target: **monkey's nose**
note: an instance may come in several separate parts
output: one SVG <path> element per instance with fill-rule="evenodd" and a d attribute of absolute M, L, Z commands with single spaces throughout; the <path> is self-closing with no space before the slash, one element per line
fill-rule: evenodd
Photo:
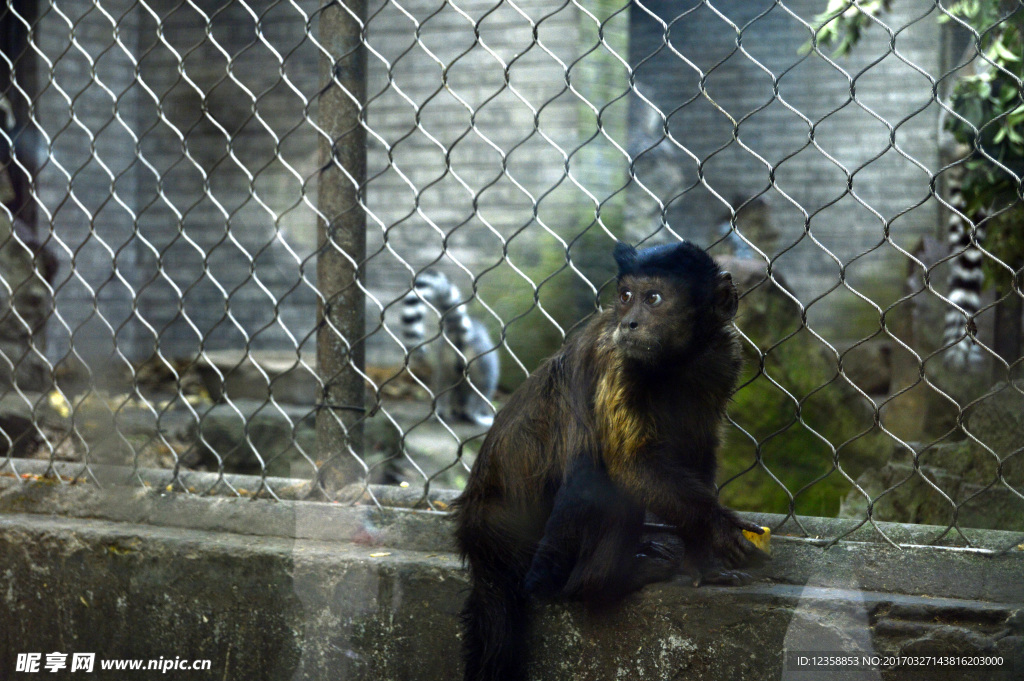
<path fill-rule="evenodd" d="M 628 327 L 630 330 L 634 330 L 638 328 L 639 325 L 637 321 L 633 320 L 628 322 Z M 627 326 L 624 322 L 623 326 Z"/>

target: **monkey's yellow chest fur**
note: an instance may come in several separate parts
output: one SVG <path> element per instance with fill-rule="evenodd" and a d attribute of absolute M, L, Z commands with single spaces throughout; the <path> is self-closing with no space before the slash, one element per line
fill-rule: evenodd
<path fill-rule="evenodd" d="M 613 477 L 621 476 L 633 461 L 640 450 L 654 439 L 656 435 L 653 420 L 630 400 L 621 360 L 612 354 L 609 364 L 609 369 L 600 376 L 595 394 L 595 415 L 605 463 Z"/>

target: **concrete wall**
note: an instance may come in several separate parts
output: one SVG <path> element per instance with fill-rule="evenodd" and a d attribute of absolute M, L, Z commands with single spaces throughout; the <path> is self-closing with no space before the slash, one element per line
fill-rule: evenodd
<path fill-rule="evenodd" d="M 18 652 L 96 652 L 99 658 L 183 658 L 212 660 L 211 679 L 450 679 L 460 677 L 458 614 L 468 581 L 453 550 L 444 515 L 297 502 L 189 497 L 142 490 L 99 491 L 87 486 L 65 487 L 0 479 L 0 569 L 5 585 L 0 602 L 0 666 L 6 678 L 30 678 L 11 674 Z M 549 681 L 625 678 L 754 680 L 783 678 L 783 650 L 868 651 L 877 654 L 1003 656 L 1004 666 L 979 670 L 930 666 L 856 676 L 877 679 L 1012 679 L 1024 668 L 1024 554 L 1017 550 L 996 558 L 975 551 L 911 546 L 936 539 L 937 527 L 881 525 L 904 549 L 885 545 L 868 526 L 827 551 L 800 536 L 832 534 L 852 525 L 803 517 L 803 530 L 777 516 L 750 515 L 751 520 L 775 526 L 775 558 L 748 587 L 689 587 L 684 580 L 649 587 L 609 614 L 597 615 L 570 604 L 543 604 L 534 608 L 531 678 Z M 970 531 L 972 540 L 982 549 L 1020 540 L 1009 533 Z M 846 678 L 829 671 L 828 676 L 801 675 L 792 678 Z"/>

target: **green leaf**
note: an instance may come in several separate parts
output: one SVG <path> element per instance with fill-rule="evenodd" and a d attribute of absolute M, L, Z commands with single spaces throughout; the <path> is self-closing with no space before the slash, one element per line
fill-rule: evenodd
<path fill-rule="evenodd" d="M 1009 62 L 1015 62 L 1020 61 L 1020 57 L 1005 46 L 1002 41 L 1003 36 L 1000 36 L 1000 39 L 996 41 L 993 45 L 995 53 L 1002 59 Z"/>

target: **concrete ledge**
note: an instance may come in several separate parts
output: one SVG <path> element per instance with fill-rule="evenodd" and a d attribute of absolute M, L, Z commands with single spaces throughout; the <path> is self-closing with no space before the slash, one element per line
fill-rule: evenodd
<path fill-rule="evenodd" d="M 0 460 L 0 490 L 16 488 L 31 489 L 33 485 L 14 479 L 22 473 L 44 478 L 41 489 L 61 488 L 65 497 L 50 497 L 47 502 L 36 492 L 27 491 L 24 497 L 32 497 L 37 513 L 68 513 L 115 520 L 129 519 L 116 509 L 134 505 L 153 494 L 173 493 L 174 504 L 184 503 L 179 499 L 272 499 L 276 501 L 302 501 L 311 498 L 311 481 L 304 479 L 154 469 L 109 465 L 60 462 L 9 458 Z M 743 513 L 745 517 L 771 528 L 776 536 L 801 539 L 823 546 L 832 544 L 835 537 L 858 542 L 881 542 L 909 547 L 933 545 L 1002 553 L 1024 544 L 1024 533 L 967 528 L 955 529 L 939 526 L 920 525 L 760 513 Z M 456 490 L 432 487 L 425 495 L 421 487 L 402 488 L 397 486 L 353 484 L 341 491 L 337 499 L 344 505 L 371 505 L 382 508 L 446 511 L 458 494 Z M 262 523 L 240 525 L 232 531 L 262 533 Z M 98 483 L 104 491 L 95 491 L 87 482 Z M 166 521 L 154 519 L 146 521 L 161 524 Z M 201 508 L 206 509 L 209 504 L 203 500 Z M 191 522 L 185 527 L 197 527 Z"/>
<path fill-rule="evenodd" d="M 210 658 L 213 671 L 195 678 L 240 679 L 314 679 L 439 681 L 460 678 L 458 614 L 468 581 L 455 555 L 337 541 L 287 538 L 10 512 L 0 515 L 0 572 L 5 582 L 0 605 L 0 676 L 11 679 L 17 652 L 95 652 L 100 659 Z M 682 581 L 650 586 L 611 613 L 591 614 L 577 604 L 537 604 L 532 635 L 533 679 L 548 681 L 633 678 L 729 680 L 779 679 L 784 664 L 783 650 L 1001 656 L 1005 664 L 970 675 L 960 668 L 904 668 L 874 676 L 817 675 L 802 672 L 795 678 L 1014 679 L 1024 667 L 1024 562 L 1019 554 L 995 558 L 929 549 L 899 551 L 883 544 L 840 546 L 826 551 L 806 543 L 780 542 L 770 573 L 806 577 L 806 584 L 776 583 L 769 579 L 744 588 L 693 588 Z M 346 514 L 388 522 L 372 509 L 341 509 Z M 435 514 L 408 513 L 427 524 L 444 522 Z M 918 595 L 893 593 L 894 587 L 916 587 Z M 328 506 L 305 504 L 311 514 Z M 935 589 L 960 597 L 935 597 Z"/>
<path fill-rule="evenodd" d="M 0 477 L 0 513 L 27 513 L 70 518 L 97 519 L 136 524 L 270 537 L 358 543 L 422 551 L 453 552 L 454 546 L 446 514 L 429 511 L 414 511 L 368 506 L 348 506 L 336 503 L 229 497 L 207 497 L 169 492 L 164 488 L 120 487 L 101 489 L 89 484 L 67 486 L 45 481 L 31 482 Z"/>
<path fill-rule="evenodd" d="M 167 491 L 165 487 L 107 488 L 52 479 L 28 480 L 0 476 L 0 678 L 9 678 L 18 652 L 96 652 L 101 659 L 211 659 L 212 672 L 195 678 L 240 679 L 450 680 L 461 676 L 458 614 L 468 585 L 466 573 L 454 552 L 450 524 L 445 513 L 332 503 L 200 495 Z M 852 530 L 854 521 L 744 514 L 756 522 L 774 527 L 774 559 L 756 574 L 757 583 L 741 588 L 692 588 L 685 579 L 648 587 L 611 613 L 595 614 L 576 604 L 538 604 L 532 636 L 533 679 L 548 681 L 633 678 L 723 681 L 777 679 L 785 672 L 783 650 L 1000 656 L 1004 666 L 977 670 L 929 666 L 850 676 L 797 672 L 799 679 L 1016 679 L 1024 671 L 1024 550 L 998 551 L 1022 540 L 1014 532 L 968 531 L 975 548 L 921 546 L 936 539 L 951 544 L 964 539 L 942 528 L 887 524 L 878 527 L 903 547 L 890 546 L 868 524 L 828 549 L 817 539 Z M 421 490 L 373 489 L 404 504 L 420 500 Z M 435 496 L 441 507 L 451 492 Z"/>
<path fill-rule="evenodd" d="M 105 488 L 115 489 L 120 486 L 135 488 L 153 488 L 160 491 L 185 493 L 190 495 L 259 498 L 281 500 L 305 500 L 316 496 L 311 479 L 194 471 L 136 467 L 95 463 L 88 464 L 60 461 L 50 461 L 9 457 L 0 459 L 0 477 L 17 477 L 25 475 L 49 478 L 55 484 L 95 483 Z M 425 495 L 421 486 L 406 488 L 388 485 L 350 484 L 339 493 L 338 498 L 345 503 L 365 503 L 398 508 L 434 508 L 442 511 L 459 494 L 455 489 L 433 488 Z"/>
<path fill-rule="evenodd" d="M 318 502 L 212 497 L 173 493 L 151 488 L 122 488 L 100 489 L 88 484 L 68 485 L 0 478 L 0 512 L 106 520 L 130 524 L 299 540 L 354 543 L 362 545 L 432 553 L 453 553 L 455 548 L 447 515 L 442 513 Z M 759 576 L 774 583 L 805 584 L 814 580 L 816 575 L 828 575 L 830 585 L 876 591 L 937 597 L 965 598 L 1007 603 L 1024 602 L 1024 550 L 1014 549 L 1001 555 L 993 551 L 1021 540 L 1016 533 L 985 530 L 970 531 L 976 548 L 924 546 L 926 542 L 941 534 L 944 528 L 884 523 L 879 528 L 903 544 L 901 549 L 884 542 L 868 524 L 831 548 L 822 548 L 814 538 L 803 537 L 803 530 L 832 536 L 854 522 L 819 518 L 787 518 L 772 514 L 742 514 L 755 522 L 774 528 L 775 558 L 762 569 Z M 406 493 L 418 497 L 419 491 Z"/>

